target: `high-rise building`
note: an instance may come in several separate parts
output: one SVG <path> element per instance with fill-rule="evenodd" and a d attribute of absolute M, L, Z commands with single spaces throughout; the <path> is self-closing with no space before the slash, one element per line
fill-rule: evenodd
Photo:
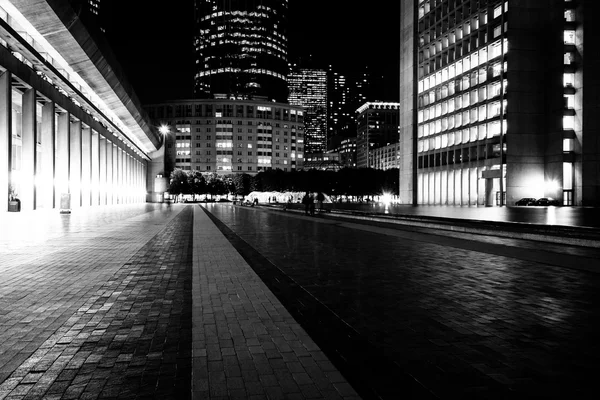
<path fill-rule="evenodd" d="M 585 16 L 598 15 L 600 4 L 594 0 L 479 1 L 403 0 L 401 17 L 400 120 L 401 159 L 400 198 L 403 203 L 441 205 L 514 205 L 521 197 L 554 197 L 565 205 L 598 205 L 600 201 L 600 145 L 599 112 L 600 83 L 596 68 L 600 59 L 598 30 Z"/>
<path fill-rule="evenodd" d="M 74 10 L 79 16 L 85 24 L 87 28 L 92 30 L 91 34 L 96 32 L 93 30 L 97 30 L 105 34 L 108 21 L 106 17 L 105 4 L 102 3 L 102 0 L 69 0 Z"/>
<path fill-rule="evenodd" d="M 357 129 L 356 152 L 356 159 L 357 167 L 362 168 L 375 168 L 374 155 L 374 150 L 392 144 L 398 143 L 399 104 L 391 102 L 367 102 L 357 110 Z"/>
<path fill-rule="evenodd" d="M 286 77 L 288 69 L 287 48 L 287 22 L 288 0 L 237 0 L 233 1 L 217 0 L 195 0 L 195 35 L 194 42 L 196 58 L 195 86 L 194 91 L 196 98 L 210 98 L 215 94 L 225 94 L 235 98 L 247 98 L 258 96 L 284 103 L 287 99 L 287 90 Z"/>
<path fill-rule="evenodd" d="M 336 149 L 344 139 L 351 138 L 355 138 L 357 134 L 356 116 L 356 110 L 367 101 L 381 101 L 376 94 L 381 94 L 381 90 L 377 90 L 376 79 L 366 67 L 357 71 L 347 71 L 343 73 L 329 65 L 328 75 L 328 149 Z"/>
<path fill-rule="evenodd" d="M 289 95 L 288 100 L 289 104 L 304 107 L 305 111 L 305 116 L 304 120 L 305 128 L 305 153 L 324 153 L 327 149 L 327 74 L 325 70 L 319 69 L 293 68 L 288 77 Z"/>
<path fill-rule="evenodd" d="M 144 106 L 156 126 L 167 125 L 170 131 L 167 136 L 166 161 L 166 173 L 175 168 L 205 172 L 216 172 L 220 174 L 243 173 L 253 174 L 270 169 L 279 169 L 286 171 L 302 169 L 304 146 L 304 117 L 302 108 L 283 103 L 265 101 L 230 99 L 191 99 Z"/>

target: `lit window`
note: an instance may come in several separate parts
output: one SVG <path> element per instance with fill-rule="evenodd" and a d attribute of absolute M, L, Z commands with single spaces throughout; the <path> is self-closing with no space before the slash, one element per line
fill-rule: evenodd
<path fill-rule="evenodd" d="M 478 126 L 478 139 L 480 140 L 484 140 L 486 137 L 486 133 L 487 129 L 485 128 L 487 127 L 486 124 L 482 124 Z"/>
<path fill-rule="evenodd" d="M 563 152 L 570 152 L 574 151 L 574 140 L 571 138 L 566 138 L 564 139 L 563 140 Z"/>
<path fill-rule="evenodd" d="M 574 22 L 575 20 L 575 14 L 574 10 L 565 10 L 564 14 L 564 18 L 566 22 Z"/>
<path fill-rule="evenodd" d="M 575 44 L 575 31 L 573 30 L 565 30 L 564 33 L 564 43 L 567 44 Z"/>
<path fill-rule="evenodd" d="M 502 6 L 500 5 L 496 7 L 495 6 L 493 13 L 493 15 L 494 19 L 498 17 L 502 14 Z"/>
<path fill-rule="evenodd" d="M 457 113 L 455 116 L 455 125 L 456 127 L 460 127 L 462 124 L 462 115 L 461 113 Z"/>
<path fill-rule="evenodd" d="M 570 87 L 574 86 L 574 74 L 572 73 L 564 73 L 563 76 L 563 83 L 565 87 Z"/>
<path fill-rule="evenodd" d="M 448 113 L 450 113 L 454 112 L 455 108 L 455 101 L 454 99 L 450 99 L 448 102 Z"/>
<path fill-rule="evenodd" d="M 470 141 L 473 142 L 477 141 L 478 130 L 477 126 L 472 126 L 470 129 Z"/>
<path fill-rule="evenodd" d="M 472 123 L 473 123 L 477 122 L 478 118 L 478 109 L 476 108 L 472 108 L 471 110 L 470 108 L 469 114 L 470 114 L 469 118 L 471 122 Z"/>
<path fill-rule="evenodd" d="M 564 98 L 565 104 L 565 108 L 572 109 L 573 109 L 575 105 L 574 104 L 575 96 L 573 95 L 565 95 Z"/>
<path fill-rule="evenodd" d="M 485 120 L 487 116 L 486 109 L 487 109 L 486 105 L 481 105 L 479 108 L 479 114 L 478 118 L 479 121 L 483 121 Z"/>
<path fill-rule="evenodd" d="M 574 116 L 563 116 L 563 129 L 565 130 L 569 130 L 574 129 Z"/>
<path fill-rule="evenodd" d="M 574 53 L 570 52 L 568 52 L 564 54 L 564 64 L 567 65 L 573 64 L 575 61 L 575 57 Z"/>

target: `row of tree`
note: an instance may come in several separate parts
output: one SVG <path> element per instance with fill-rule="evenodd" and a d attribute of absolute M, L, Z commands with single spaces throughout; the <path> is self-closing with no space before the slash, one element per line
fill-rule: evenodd
<path fill-rule="evenodd" d="M 254 191 L 302 192 L 309 191 L 316 192 L 320 191 L 330 195 L 362 196 L 379 195 L 386 192 L 397 196 L 399 185 L 399 169 L 380 170 L 369 168 L 346 168 L 338 171 L 309 170 L 305 171 L 283 171 L 279 169 L 263 171 L 253 176 L 243 173 L 238 174 L 220 175 L 216 173 L 204 173 L 197 171 L 186 171 L 179 169 L 174 170 L 170 176 L 169 193 L 174 195 L 185 194 L 225 195 L 230 194 L 244 196 Z"/>

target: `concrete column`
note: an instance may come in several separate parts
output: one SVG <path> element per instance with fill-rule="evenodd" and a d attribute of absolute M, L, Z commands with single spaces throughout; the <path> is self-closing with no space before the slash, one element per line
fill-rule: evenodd
<path fill-rule="evenodd" d="M 114 204 L 115 180 L 114 182 L 115 161 L 113 156 L 114 152 L 114 144 L 107 140 L 106 159 L 107 157 L 107 171 L 106 175 L 107 183 L 107 204 L 111 205 Z"/>
<path fill-rule="evenodd" d="M 119 157 L 119 147 L 118 142 L 113 145 L 113 204 L 120 204 L 119 198 L 122 188 L 119 181 L 119 177 L 120 171 L 122 167 Z"/>
<path fill-rule="evenodd" d="M 123 147 L 119 148 L 119 158 L 120 168 L 119 181 L 120 187 L 121 189 L 119 198 L 121 203 L 126 203 L 126 199 L 127 187 L 125 181 L 125 170 L 126 172 L 125 162 L 126 158 L 124 149 L 122 148 Z"/>
<path fill-rule="evenodd" d="M 42 106 L 41 141 L 42 150 L 40 166 L 38 191 L 37 196 L 38 204 L 45 208 L 54 208 L 55 204 L 54 200 L 55 196 L 54 190 L 55 174 L 55 136 L 56 126 L 55 105 L 52 101 Z"/>
<path fill-rule="evenodd" d="M 124 155 L 125 159 L 124 166 L 125 166 L 124 183 L 126 188 L 125 195 L 126 193 L 125 203 L 131 203 L 131 192 L 130 171 L 130 159 L 129 155 L 125 150 Z"/>
<path fill-rule="evenodd" d="M 67 112 L 63 112 L 58 117 L 56 133 L 56 143 L 55 176 L 55 203 L 57 208 L 61 208 L 61 195 L 64 194 L 69 193 L 69 167 L 70 145 L 70 114 Z"/>
<path fill-rule="evenodd" d="M 82 163 L 82 146 L 81 135 L 82 125 L 81 121 L 75 121 L 71 123 L 70 142 L 71 150 L 70 148 L 69 171 L 71 202 L 71 207 L 81 207 L 81 193 Z"/>
<path fill-rule="evenodd" d="M 82 151 L 81 158 L 82 162 L 81 169 L 81 184 L 82 202 L 82 206 L 87 206 L 91 205 L 92 172 L 92 150 L 91 141 L 92 137 L 91 132 L 91 128 L 83 125 L 81 133 L 81 147 Z"/>
<path fill-rule="evenodd" d="M 0 74 L 0 212 L 5 212 L 8 210 L 9 190 L 10 175 L 12 159 L 12 142 L 11 119 L 12 98 L 11 93 L 11 74 L 8 70 Z"/>
<path fill-rule="evenodd" d="M 98 133 L 99 139 L 99 192 L 100 196 L 99 205 L 107 205 L 107 154 L 108 140 L 99 134 Z"/>
<path fill-rule="evenodd" d="M 22 143 L 20 185 L 21 210 L 36 210 L 35 170 L 37 159 L 37 138 L 36 107 L 36 94 L 34 89 L 27 89 L 22 96 Z"/>
<path fill-rule="evenodd" d="M 100 204 L 100 136 L 97 131 L 91 130 L 91 198 L 91 205 L 96 206 Z"/>

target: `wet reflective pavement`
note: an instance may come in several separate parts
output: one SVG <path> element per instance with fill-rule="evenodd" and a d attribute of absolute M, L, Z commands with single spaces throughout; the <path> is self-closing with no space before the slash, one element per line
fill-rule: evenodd
<path fill-rule="evenodd" d="M 490 240 L 464 235 L 442 236 L 413 231 L 362 224 L 247 207 L 210 204 L 205 206 L 222 232 L 363 398 L 485 398 L 489 399 L 540 398 L 592 398 L 597 394 L 594 376 L 600 357 L 598 320 L 600 316 L 600 274 L 574 269 L 577 264 L 598 265 L 598 250 L 530 242 L 523 245 L 513 240 Z"/>
<path fill-rule="evenodd" d="M 356 211 L 365 213 L 382 214 L 392 216 L 413 216 L 473 220 L 522 223 L 533 224 L 600 228 L 600 208 L 570 207 L 542 207 L 534 206 L 512 207 L 467 207 L 445 206 L 414 206 L 393 204 L 387 205 L 376 203 L 344 203 L 329 203 L 324 206 L 329 210 L 346 211 Z M 292 207 L 300 209 L 304 206 L 300 204 L 292 204 Z"/>

